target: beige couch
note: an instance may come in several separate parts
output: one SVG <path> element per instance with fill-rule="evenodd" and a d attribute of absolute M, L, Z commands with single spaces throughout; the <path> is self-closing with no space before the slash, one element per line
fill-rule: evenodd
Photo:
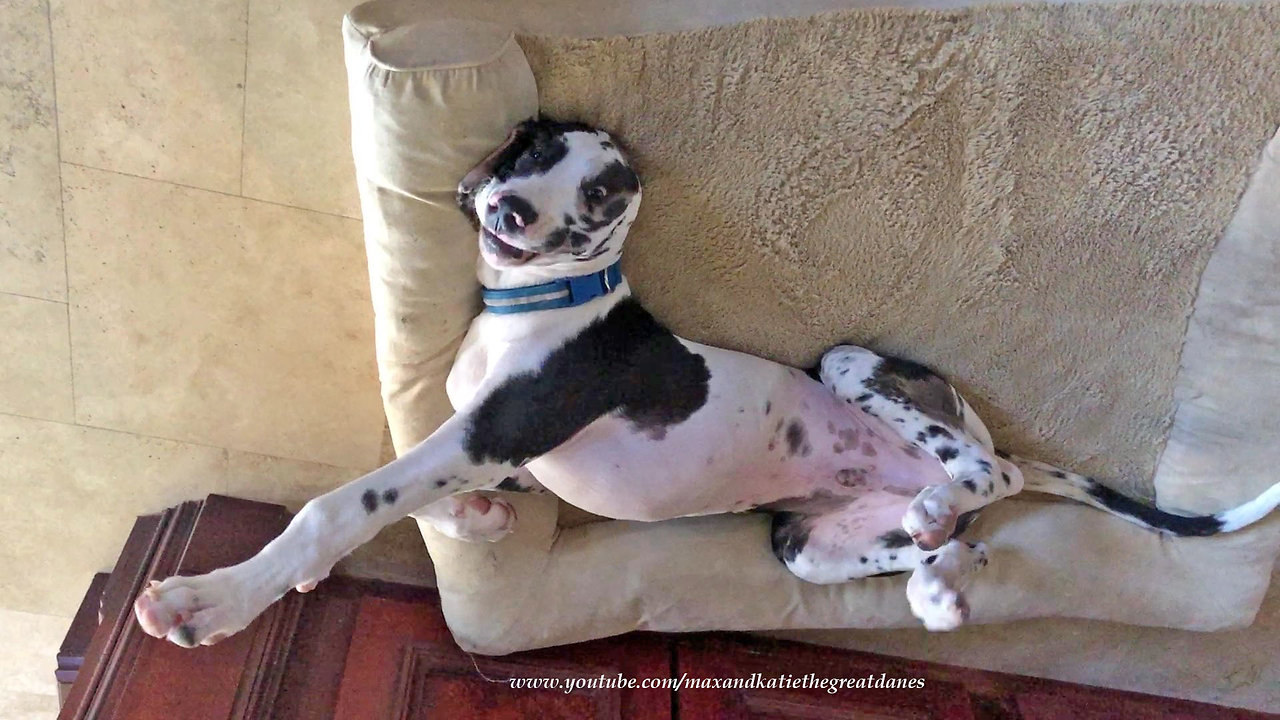
<path fill-rule="evenodd" d="M 424 438 L 451 412 L 442 387 L 456 349 L 478 307 L 474 235 L 453 202 L 454 186 L 467 169 L 503 139 L 510 125 L 539 111 L 538 87 L 521 45 L 503 28 L 459 21 L 430 22 L 402 4 L 373 2 L 354 9 L 344 23 L 355 155 L 366 233 L 383 395 L 395 445 L 401 451 Z M 520 518 L 515 532 L 496 544 L 459 543 L 421 527 L 435 570 L 446 617 L 459 645 L 478 652 L 496 654 L 617 634 L 637 629 L 666 631 L 908 627 L 915 625 L 903 597 L 905 578 L 882 578 L 834 586 L 807 585 L 790 575 L 771 554 L 763 515 L 720 516 L 650 524 L 594 520 L 548 497 L 512 496 Z M 1240 627 L 1251 622 L 1269 582 L 1280 541 L 1280 523 L 1274 518 L 1237 534 L 1207 539 L 1167 539 L 1086 508 L 1064 503 L 1014 500 L 990 507 L 972 532 L 992 545 L 994 563 L 975 580 L 970 595 L 975 624 L 1055 615 L 1202 630 Z M 1167 383 L 1169 424 L 1162 429 L 1164 445 L 1145 484 L 1154 485 L 1165 508 L 1212 512 L 1253 496 L 1277 479 L 1275 436 L 1280 430 L 1280 288 L 1280 140 L 1273 142 L 1235 218 L 1204 269 L 1176 375 Z M 770 340 L 743 333 L 729 339 L 736 347 L 768 353 Z M 682 319 L 672 302 L 663 302 L 658 313 L 678 328 Z M 760 286 L 750 305 L 768 305 L 775 288 Z M 680 291 L 649 263 L 649 282 Z M 812 337 L 816 347 L 841 337 Z M 697 307 L 697 294 L 680 297 Z M 646 203 L 668 186 L 648 192 Z"/>

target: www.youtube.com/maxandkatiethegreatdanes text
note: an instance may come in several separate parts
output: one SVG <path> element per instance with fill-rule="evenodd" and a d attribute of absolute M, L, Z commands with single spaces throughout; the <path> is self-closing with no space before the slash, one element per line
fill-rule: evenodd
<path fill-rule="evenodd" d="M 686 673 L 676 677 L 640 678 L 627 677 L 620 673 L 615 676 L 601 675 L 597 677 L 548 677 L 512 678 L 508 679 L 511 689 L 532 689 L 555 690 L 567 694 L 579 690 L 614 689 L 664 689 L 678 691 L 692 689 L 817 689 L 832 694 L 845 690 L 870 689 L 924 689 L 925 678 L 888 677 L 886 673 L 861 677 L 820 677 L 813 673 L 802 675 L 782 674 L 770 677 L 758 672 L 747 677 L 725 678 L 693 677 Z"/>

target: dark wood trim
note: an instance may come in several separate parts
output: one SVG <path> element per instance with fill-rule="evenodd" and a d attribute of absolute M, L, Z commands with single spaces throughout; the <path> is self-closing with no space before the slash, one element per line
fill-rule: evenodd
<path fill-rule="evenodd" d="M 57 684 L 60 706 L 65 704 L 71 688 L 83 665 L 85 656 L 94 635 L 102 621 L 102 606 L 104 589 L 109 579 L 109 573 L 99 573 L 94 576 L 86 593 L 59 648 L 56 659 L 55 680 Z"/>
<path fill-rule="evenodd" d="M 75 678 L 83 664 L 85 653 L 101 621 L 101 608 L 104 589 L 109 577 L 108 573 L 98 573 L 93 578 L 62 642 L 57 654 L 57 667 L 55 674 L 58 683 L 69 685 Z"/>
<path fill-rule="evenodd" d="M 196 574 L 241 561 L 253 555 L 288 524 L 289 515 L 283 507 L 210 494 L 203 502 L 187 502 L 160 513 L 139 518 L 103 590 L 102 617 L 59 716 L 60 720 L 161 717 L 198 717 L 184 708 L 197 706 L 202 692 L 190 692 L 187 688 L 212 692 L 213 686 L 202 688 L 189 677 L 180 676 L 184 663 L 167 661 L 166 656 L 175 651 L 196 653 L 198 658 L 235 660 L 234 667 L 243 669 L 224 698 L 238 714 L 225 717 L 264 717 L 271 704 L 298 615 L 297 601 L 278 603 L 245 631 L 217 646 L 187 651 L 160 643 L 142 633 L 132 615 L 132 602 L 148 581 L 175 575 Z M 165 694 L 128 692 L 133 683 L 169 688 Z M 146 698 L 155 698 L 164 712 L 140 704 Z M 244 688 L 244 697 L 235 692 L 236 687 Z"/>
<path fill-rule="evenodd" d="M 136 595 L 136 590 L 142 587 L 145 576 L 153 557 L 174 520 L 182 511 L 194 503 L 186 503 L 156 515 L 144 516 L 137 519 L 123 550 L 103 591 L 102 620 L 85 654 L 84 662 L 59 714 L 59 720 L 94 717 L 93 713 L 98 701 L 98 689 L 108 687 L 112 676 L 118 667 L 113 661 L 118 655 L 132 624 L 122 614 L 122 599 Z"/>

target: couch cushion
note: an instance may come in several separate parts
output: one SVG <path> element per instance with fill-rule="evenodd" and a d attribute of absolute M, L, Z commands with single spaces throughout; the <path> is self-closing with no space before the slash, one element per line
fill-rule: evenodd
<path fill-rule="evenodd" d="M 1213 512 L 1236 505 L 1280 481 L 1280 395 L 1280 257 L 1277 230 L 1280 226 L 1280 181 L 1274 168 L 1280 167 L 1280 134 L 1270 144 L 1262 162 L 1273 170 L 1257 177 L 1206 267 L 1187 331 L 1175 393 L 1175 411 L 1168 441 L 1154 477 L 1159 501 L 1164 508 L 1184 512 Z"/>
<path fill-rule="evenodd" d="M 395 3 L 371 3 L 354 9 L 344 22 L 354 154 L 363 214 L 376 326 L 377 353 L 382 392 L 395 447 L 400 453 L 427 437 L 452 411 L 444 392 L 444 382 L 461 339 L 480 306 L 475 272 L 478 250 L 473 231 L 454 203 L 456 182 L 507 135 L 510 126 L 537 113 L 536 87 L 525 58 L 509 31 L 481 23 L 452 21 L 426 31 L 420 25 L 400 25 Z"/>

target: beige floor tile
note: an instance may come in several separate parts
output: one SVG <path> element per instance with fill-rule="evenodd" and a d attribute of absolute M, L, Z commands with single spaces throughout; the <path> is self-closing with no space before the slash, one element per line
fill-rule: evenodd
<path fill-rule="evenodd" d="M 196 4 L 156 0 L 51 0 L 62 160 L 226 192 L 239 192 L 240 183 L 247 0 L 209 0 Z"/>
<path fill-rule="evenodd" d="M 0 717 L 9 720 L 54 720 L 58 711 L 57 688 L 54 677 L 57 650 L 71 622 L 70 616 L 53 616 L 0 609 L 0 678 Z"/>
<path fill-rule="evenodd" d="M 67 306 L 63 303 L 0 293 L 0 357 L 0 412 L 70 422 L 74 417 L 72 395 L 69 341 L 67 323 Z"/>
<path fill-rule="evenodd" d="M 343 15 L 353 6 L 352 0 L 255 0 L 250 6 L 245 118 L 244 195 L 251 197 L 358 218 L 359 209 L 350 139 L 350 127 L 340 26 Z"/>
<path fill-rule="evenodd" d="M 0 291 L 59 301 L 66 296 L 60 201 L 57 131 L 54 108 L 54 78 L 45 0 L 6 0 L 0 4 Z"/>
<path fill-rule="evenodd" d="M 226 486 L 227 458 L 223 450 L 76 426 L 0 415 L 0 458 L 0 555 L 0 607 L 30 612 L 68 616 L 73 615 L 93 574 L 112 568 L 136 516 L 156 512 L 185 500 L 199 499 L 211 492 L 222 492 Z"/>
<path fill-rule="evenodd" d="M 372 317 L 360 222 L 83 168 L 65 167 L 64 172 L 77 421 L 83 424 L 359 469 L 377 466 L 384 421 L 373 356 Z"/>
<path fill-rule="evenodd" d="M 361 471 L 327 465 L 250 453 L 231 452 L 229 456 L 229 467 L 227 493 L 242 498 L 285 505 L 292 512 L 297 512 L 308 500 L 328 492 L 360 476 Z"/>

